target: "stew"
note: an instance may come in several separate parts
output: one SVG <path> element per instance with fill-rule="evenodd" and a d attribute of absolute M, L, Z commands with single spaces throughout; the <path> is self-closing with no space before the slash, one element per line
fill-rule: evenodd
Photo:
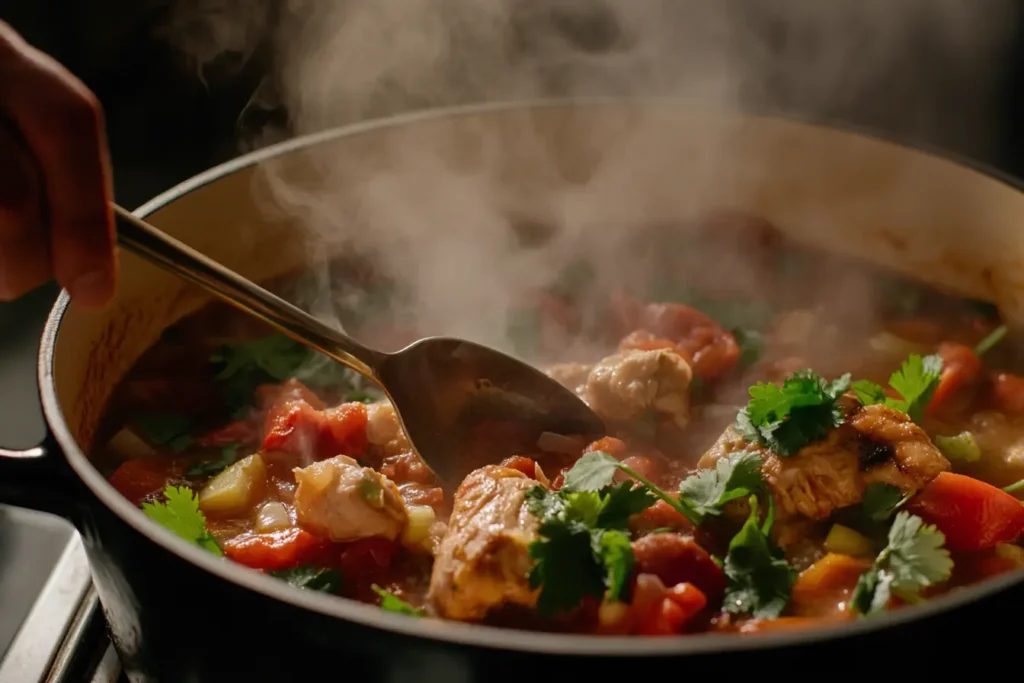
<path fill-rule="evenodd" d="M 711 631 L 751 634 L 861 618 L 911 605 L 1003 573 L 1024 571 L 1024 365 L 1015 340 L 989 304 L 962 300 L 878 270 L 784 243 L 768 225 L 742 219 L 742 232 L 715 221 L 676 244 L 661 234 L 640 256 L 650 261 L 649 280 L 608 287 L 582 262 L 552 276 L 549 287 L 526 293 L 509 318 L 509 343 L 587 401 L 606 420 L 609 435 L 595 442 L 549 433 L 527 443 L 514 423 L 490 423 L 480 442 L 507 444 L 499 453 L 471 446 L 456 454 L 467 475 L 455 490 L 443 489 L 411 448 L 390 405 L 359 378 L 234 312 L 214 305 L 170 328 L 125 377 L 111 400 L 95 459 L 114 487 L 156 521 L 213 554 L 302 588 L 375 604 L 403 614 L 553 631 L 668 637 Z M 361 335 L 398 345 L 435 330 L 412 330 L 397 304 L 373 317 L 371 299 L 401 300 L 384 276 L 360 270 L 345 323 Z"/>

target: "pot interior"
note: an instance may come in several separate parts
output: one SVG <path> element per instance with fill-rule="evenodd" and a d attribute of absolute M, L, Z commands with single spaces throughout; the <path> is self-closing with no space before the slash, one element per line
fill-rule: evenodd
<path fill-rule="evenodd" d="M 383 255 L 407 271 L 422 288 L 416 302 L 432 310 L 440 324 L 430 332 L 481 337 L 491 311 L 513 281 L 525 283 L 587 244 L 586 257 L 609 278 L 628 278 L 637 268 L 622 264 L 622 255 L 647 226 L 668 226 L 680 233 L 695 219 L 723 209 L 764 218 L 796 242 L 895 270 L 955 294 L 993 301 L 1011 324 L 1024 318 L 1024 244 L 1016 238 L 1024 196 L 1008 184 L 941 158 L 856 134 L 783 120 L 687 109 L 671 104 L 594 103 L 476 109 L 413 117 L 303 139 L 257 153 L 204 175 L 152 202 L 148 218 L 157 226 L 256 282 L 310 269 L 325 258 L 353 252 Z M 91 449 L 105 405 L 118 381 L 167 327 L 205 304 L 207 295 L 129 254 L 122 254 L 122 273 L 116 304 L 100 314 L 69 308 L 59 328 L 54 355 L 54 376 L 59 402 L 72 433 L 84 451 Z M 316 312 L 324 312 L 321 286 L 295 302 Z M 474 281 L 473 296 L 465 295 L 465 276 Z"/>

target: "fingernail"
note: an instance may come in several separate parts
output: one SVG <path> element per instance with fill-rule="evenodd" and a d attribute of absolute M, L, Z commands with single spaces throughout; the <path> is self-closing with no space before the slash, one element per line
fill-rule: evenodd
<path fill-rule="evenodd" d="M 105 271 L 93 271 L 77 278 L 70 288 L 70 295 L 74 301 L 89 306 L 98 306 L 106 303 L 111 294 L 111 279 Z"/>

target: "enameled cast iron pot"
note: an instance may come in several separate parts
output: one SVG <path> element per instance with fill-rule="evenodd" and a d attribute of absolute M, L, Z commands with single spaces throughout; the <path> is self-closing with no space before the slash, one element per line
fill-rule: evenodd
<path fill-rule="evenodd" d="M 453 172 L 472 180 L 487 206 L 593 233 L 614 254 L 641 225 L 679 223 L 722 207 L 766 218 L 798 241 L 902 271 L 951 291 L 995 302 L 1013 324 L 1024 320 L 1024 194 L 1003 179 L 948 160 L 869 137 L 797 122 L 691 109 L 672 102 L 636 103 L 606 101 L 479 107 L 409 116 L 301 138 L 260 151 L 206 172 L 155 199 L 136 212 L 192 246 L 258 281 L 301 270 L 309 252 L 296 232 L 331 214 L 355 236 L 389 230 L 389 225 L 363 225 L 372 179 L 387 178 L 384 200 L 399 214 L 404 203 L 433 196 L 443 201 L 419 204 L 413 217 L 426 230 L 455 230 L 444 210 Z M 1009 576 L 920 606 L 850 625 L 752 637 L 604 638 L 522 632 L 408 618 L 338 598 L 303 591 L 206 553 L 149 520 L 111 487 L 87 460 L 98 422 L 115 384 L 166 327 L 204 304 L 205 295 L 125 253 L 118 300 L 103 313 L 83 313 L 62 294 L 51 312 L 42 342 L 37 375 L 49 434 L 39 449 L 0 453 L 0 501 L 63 515 L 81 532 L 113 638 L 131 681 L 479 681 L 504 675 L 538 679 L 605 680 L 642 671 L 659 676 L 759 677 L 778 672 L 892 673 L 946 668 L 962 654 L 974 663 L 988 654 L 1007 665 L 1009 626 L 1023 605 L 1024 575 Z M 269 188 L 291 187 L 288 203 Z"/>

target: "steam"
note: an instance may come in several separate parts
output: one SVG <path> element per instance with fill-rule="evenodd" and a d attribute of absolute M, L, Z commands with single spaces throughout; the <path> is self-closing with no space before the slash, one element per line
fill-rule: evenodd
<path fill-rule="evenodd" d="M 990 61 L 1004 47 L 1014 3 L 992 0 L 981 9 L 971 0 L 295 0 L 277 3 L 237 0 L 192 0 L 181 4 L 166 30 L 204 79 L 216 65 L 240 68 L 266 49 L 274 56 L 243 118 L 273 109 L 285 113 L 283 125 L 252 129 L 242 143 L 249 146 L 375 118 L 451 105 L 564 97 L 676 97 L 704 110 L 788 110 L 826 118 L 856 118 L 915 139 L 936 139 L 967 153 L 986 154 L 993 143 L 986 131 L 994 103 Z M 733 132 L 728 124 L 695 147 L 646 134 L 652 124 L 646 117 L 581 132 L 566 128 L 563 141 L 529 115 L 508 114 L 499 125 L 467 119 L 457 131 L 442 122 L 357 148 L 362 153 L 341 159 L 327 147 L 313 154 L 318 178 L 297 177 L 286 164 L 267 164 L 255 191 L 278 210 L 303 219 L 314 266 L 300 303 L 336 322 L 372 293 L 352 290 L 320 257 L 330 252 L 367 254 L 408 294 L 395 318 L 424 334 L 453 334 L 509 350 L 509 314 L 530 290 L 551 285 L 570 263 L 584 262 L 596 276 L 586 290 L 596 299 L 614 287 L 649 281 L 656 254 L 635 254 L 633 219 L 649 215 L 659 198 L 646 193 L 644 206 L 626 196 L 633 189 L 643 195 L 644 174 L 658 169 L 696 187 L 719 155 L 729 153 Z M 574 166 L 555 150 L 573 144 L 594 163 Z M 728 203 L 728 188 L 707 187 L 708 204 Z M 757 258 L 737 240 L 735 260 L 741 269 Z M 566 341 L 566 353 L 590 353 L 574 339 Z M 721 264 L 702 264 L 711 275 Z M 830 289 L 821 296 L 844 296 Z"/>

